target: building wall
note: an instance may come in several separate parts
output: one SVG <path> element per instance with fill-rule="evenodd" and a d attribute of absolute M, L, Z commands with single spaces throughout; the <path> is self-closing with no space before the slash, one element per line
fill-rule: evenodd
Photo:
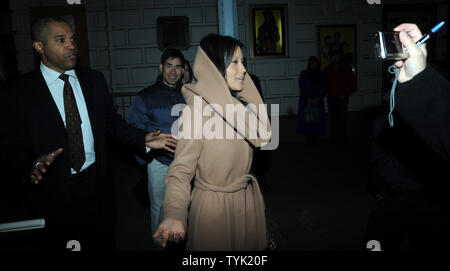
<path fill-rule="evenodd" d="M 200 39 L 209 33 L 218 33 L 217 0 L 81 0 L 86 9 L 90 60 L 91 67 L 104 73 L 120 113 L 126 116 L 134 95 L 143 88 L 155 82 L 158 73 L 161 51 L 157 48 L 156 21 L 158 16 L 188 16 L 190 23 L 191 47 L 183 52 L 188 60 L 193 62 Z M 245 43 L 244 53 L 249 57 L 250 35 L 250 27 L 248 5 L 282 3 L 288 5 L 289 58 L 261 59 L 248 58 L 248 70 L 260 77 L 266 103 L 280 104 L 280 115 L 296 114 L 299 91 L 297 81 L 301 70 L 305 69 L 308 56 L 318 54 L 317 25 L 350 24 L 356 25 L 357 48 L 357 81 L 358 91 L 350 98 L 349 111 L 363 110 L 381 104 L 381 65 L 372 55 L 372 33 L 381 28 L 381 5 L 369 5 L 365 0 L 292 0 L 278 1 L 256 0 L 238 0 L 238 12 L 239 38 Z M 67 0 L 10 0 L 17 53 L 18 68 L 22 74 L 34 68 L 28 19 L 28 7 L 39 6 L 67 5 Z M 448 12 L 448 4 L 441 4 L 446 6 L 437 10 L 438 16 L 445 16 Z M 444 53 L 447 46 L 442 45 Z M 338 10 L 334 6 L 340 4 Z M 441 3 L 446 1 L 432 1 Z"/>
<path fill-rule="evenodd" d="M 87 19 L 87 24 L 89 31 L 89 37 L 90 61 L 92 68 L 102 71 L 111 87 L 115 102 L 119 108 L 119 112 L 126 116 L 135 94 L 147 86 L 153 84 L 158 76 L 161 52 L 158 47 L 157 40 L 157 28 L 156 21 L 159 16 L 185 16 L 189 17 L 191 48 L 182 51 L 188 61 L 193 63 L 199 42 L 202 37 L 212 32 L 218 33 L 217 6 L 216 0 L 112 0 L 110 1 L 86 1 Z"/>
<path fill-rule="evenodd" d="M 381 9 L 379 5 L 370 5 L 363 1 L 344 1 L 340 9 L 336 11 L 333 1 L 291 0 L 282 2 L 288 5 L 289 58 L 272 60 L 268 59 L 249 60 L 249 70 L 260 77 L 265 99 L 269 103 L 280 104 L 280 114 L 284 115 L 297 113 L 299 91 L 298 84 L 298 77 L 301 71 L 306 68 L 308 58 L 312 55 L 318 56 L 318 25 L 351 24 L 357 25 L 356 32 L 358 53 L 357 62 L 357 81 L 358 91 L 350 97 L 349 110 L 361 110 L 381 103 L 381 81 L 380 64 L 372 57 L 371 34 L 381 27 Z M 240 38 L 250 46 L 250 38 L 248 16 L 248 5 L 255 4 L 270 4 L 279 1 L 241 0 L 238 7 L 239 11 L 239 24 Z M 249 47 L 247 47 L 246 55 L 249 55 Z"/>

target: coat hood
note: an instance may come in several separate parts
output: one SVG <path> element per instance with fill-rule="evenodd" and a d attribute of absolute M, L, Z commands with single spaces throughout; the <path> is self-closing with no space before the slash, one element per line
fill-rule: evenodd
<path fill-rule="evenodd" d="M 225 122 L 229 125 L 240 135 L 246 139 L 255 146 L 259 147 L 268 143 L 270 139 L 271 130 L 266 108 L 258 91 L 249 74 L 246 74 L 244 80 L 244 87 L 242 91 L 235 92 L 236 96 L 233 96 L 224 78 L 217 68 L 200 46 L 199 46 L 193 67 L 194 74 L 197 80 L 183 86 L 182 91 L 185 96 L 189 96 L 189 92 L 202 98 L 205 103 L 213 108 L 216 114 L 223 118 Z M 246 105 L 246 117 L 243 118 L 241 114 L 235 114 L 231 115 L 224 113 L 228 105 L 242 104 Z M 253 125 L 249 122 L 250 116 L 257 119 L 257 126 L 252 130 Z M 230 119 L 230 116 L 234 116 L 234 120 Z M 245 125 L 239 125 L 239 123 L 245 123 Z"/>

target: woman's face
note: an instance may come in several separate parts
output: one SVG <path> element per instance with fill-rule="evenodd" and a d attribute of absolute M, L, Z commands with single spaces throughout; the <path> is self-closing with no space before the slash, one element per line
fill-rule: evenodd
<path fill-rule="evenodd" d="M 232 60 L 230 64 L 227 68 L 226 70 L 226 74 L 225 78 L 229 88 L 235 91 L 239 91 L 243 90 L 244 80 L 246 74 L 246 70 L 244 64 L 244 59 L 241 48 L 237 47 L 234 53 Z"/>

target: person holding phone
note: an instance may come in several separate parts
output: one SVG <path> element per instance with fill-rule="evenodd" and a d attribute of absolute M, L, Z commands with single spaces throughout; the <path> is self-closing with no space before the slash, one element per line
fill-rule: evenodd
<path fill-rule="evenodd" d="M 426 62 L 427 55 L 426 44 L 417 47 L 416 42 L 423 36 L 416 24 L 401 24 L 393 30 L 400 31 L 400 39 L 408 50 L 410 56 L 405 60 L 400 60 L 395 63 L 396 66 L 402 68 L 398 77 L 399 87 L 396 93 L 396 109 L 401 116 L 421 137 L 432 149 L 448 161 L 450 152 L 450 132 L 448 129 L 450 114 L 450 82 Z"/>
<path fill-rule="evenodd" d="M 402 24 L 393 29 L 399 32 L 400 41 L 407 48 L 409 55 L 406 59 L 396 61 L 395 65 L 401 69 L 398 78 L 398 87 L 395 93 L 395 106 L 394 115 L 396 120 L 394 128 L 389 126 L 386 111 L 375 120 L 372 137 L 371 162 L 372 182 L 376 190 L 376 206 L 371 215 L 364 241 L 376 240 L 380 242 L 382 250 L 438 250 L 445 249 L 449 240 L 449 225 L 448 195 L 450 174 L 447 169 L 449 165 L 449 143 L 450 89 L 448 80 L 438 73 L 426 62 L 427 52 L 425 44 L 419 46 L 415 43 L 422 38 L 422 34 L 416 24 Z M 390 99 L 387 94 L 384 100 Z"/>

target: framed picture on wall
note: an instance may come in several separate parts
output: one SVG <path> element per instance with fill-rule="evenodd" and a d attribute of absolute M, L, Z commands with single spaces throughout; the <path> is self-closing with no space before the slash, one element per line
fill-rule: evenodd
<path fill-rule="evenodd" d="M 287 5 L 249 5 L 249 13 L 251 33 L 251 57 L 255 58 L 274 57 L 288 57 L 288 35 L 287 26 L 288 22 L 287 17 Z"/>
<path fill-rule="evenodd" d="M 357 70 L 356 63 L 357 63 L 356 36 L 356 25 L 320 25 L 318 29 L 319 48 L 318 48 L 321 65 L 322 70 L 329 65 L 333 57 L 339 56 L 341 61 L 350 67 L 355 74 Z"/>
<path fill-rule="evenodd" d="M 77 65 L 84 67 L 89 67 L 89 50 L 87 33 L 86 18 L 84 6 L 80 5 L 68 5 L 66 6 L 58 6 L 36 7 L 30 7 L 29 12 L 30 26 L 37 19 L 44 16 L 58 16 L 62 18 L 71 24 L 77 39 L 78 58 Z M 35 51 L 34 54 L 35 65 L 39 65 L 40 57 Z"/>

